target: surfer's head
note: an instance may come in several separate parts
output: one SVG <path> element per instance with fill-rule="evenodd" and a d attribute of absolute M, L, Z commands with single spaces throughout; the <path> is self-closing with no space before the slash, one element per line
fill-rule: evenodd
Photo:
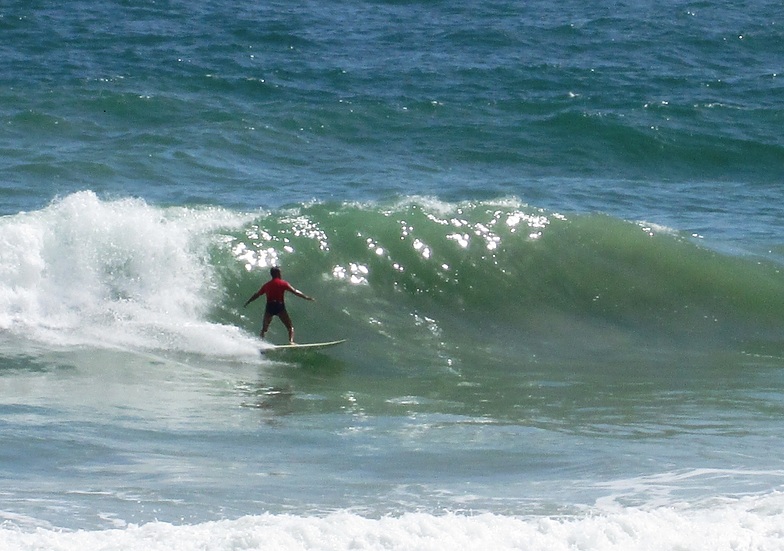
<path fill-rule="evenodd" d="M 273 279 L 277 278 L 281 278 L 281 271 L 279 267 L 272 267 L 270 270 L 270 274 Z"/>

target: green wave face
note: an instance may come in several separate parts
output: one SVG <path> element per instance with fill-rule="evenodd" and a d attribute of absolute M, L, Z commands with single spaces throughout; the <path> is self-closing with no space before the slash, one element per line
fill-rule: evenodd
<path fill-rule="evenodd" d="M 448 204 L 420 198 L 388 204 L 317 204 L 266 214 L 232 235 L 220 250 L 219 267 L 223 272 L 226 286 L 241 295 L 250 294 L 265 279 L 267 266 L 282 265 L 285 277 L 329 306 L 329 316 L 359 332 L 389 336 L 394 342 L 404 342 L 434 327 L 442 338 L 452 327 L 454 342 L 502 340 L 532 344 L 545 339 L 567 344 L 620 335 L 642 342 L 666 339 L 688 345 L 697 341 L 730 342 L 739 347 L 751 340 L 775 340 L 784 324 L 784 282 L 779 267 L 749 258 L 723 255 L 674 230 L 597 215 L 566 215 L 533 208 L 514 200 Z M 304 309 L 298 315 L 310 324 L 331 323 Z M 328 335 L 324 337 L 344 337 L 338 330 Z"/>

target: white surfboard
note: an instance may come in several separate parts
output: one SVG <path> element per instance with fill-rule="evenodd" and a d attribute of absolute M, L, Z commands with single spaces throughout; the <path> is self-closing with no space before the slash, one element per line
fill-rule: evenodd
<path fill-rule="evenodd" d="M 346 342 L 347 338 L 346 339 L 338 340 L 326 342 L 296 344 L 275 345 L 261 349 L 261 353 L 266 353 L 272 351 L 274 352 L 279 351 L 298 351 L 317 350 L 334 346 Z"/>

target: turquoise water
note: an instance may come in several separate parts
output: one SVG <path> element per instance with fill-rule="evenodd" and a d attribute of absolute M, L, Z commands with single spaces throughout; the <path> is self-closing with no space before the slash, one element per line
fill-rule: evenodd
<path fill-rule="evenodd" d="M 227 2 L 13 2 L 0 7 L 1 56 L 7 69 L 0 78 L 0 471 L 0 549 L 144 548 L 277 549 L 673 549 L 780 549 L 784 296 L 782 91 L 780 7 L 771 2 L 617 3 L 600 4 L 389 2 L 239 6 Z M 270 357 L 259 353 L 260 305 L 242 306 L 275 264 L 316 303 L 288 299 L 300 342 L 347 338 L 348 343 L 321 353 Z M 283 343 L 286 331 L 277 323 L 269 340 Z"/>

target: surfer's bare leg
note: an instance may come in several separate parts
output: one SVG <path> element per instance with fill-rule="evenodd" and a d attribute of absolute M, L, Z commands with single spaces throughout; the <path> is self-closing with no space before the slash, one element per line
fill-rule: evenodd
<path fill-rule="evenodd" d="M 287 312 L 285 310 L 279 314 L 279 317 L 286 327 L 288 331 L 289 339 L 289 344 L 294 344 L 294 329 L 290 318 Z"/>
<path fill-rule="evenodd" d="M 273 316 L 267 313 L 265 313 L 263 320 L 263 324 L 262 328 L 260 332 L 260 336 L 263 340 L 268 329 Z"/>

